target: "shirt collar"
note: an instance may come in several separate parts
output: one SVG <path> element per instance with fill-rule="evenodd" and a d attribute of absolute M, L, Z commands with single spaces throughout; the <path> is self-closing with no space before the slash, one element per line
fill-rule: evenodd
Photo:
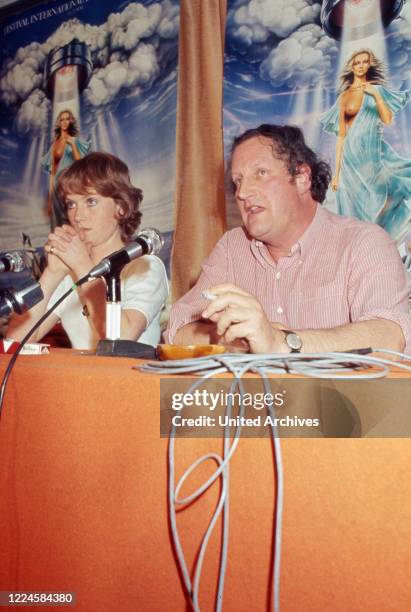
<path fill-rule="evenodd" d="M 316 210 L 312 221 L 298 241 L 291 247 L 289 256 L 291 256 L 298 252 L 303 256 L 310 251 L 311 246 L 324 224 L 325 220 L 325 213 L 321 205 L 317 204 Z M 253 247 L 257 247 L 257 250 L 264 248 L 265 244 L 259 240 L 253 239 L 252 242 Z"/>

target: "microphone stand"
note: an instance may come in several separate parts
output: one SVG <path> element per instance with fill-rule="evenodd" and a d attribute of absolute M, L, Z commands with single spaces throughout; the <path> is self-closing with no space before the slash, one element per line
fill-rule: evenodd
<path fill-rule="evenodd" d="M 136 341 L 120 339 L 121 331 L 121 292 L 120 273 L 121 269 L 116 269 L 115 271 L 105 274 L 106 288 L 106 338 L 99 341 L 96 350 L 96 355 L 101 356 L 121 356 L 156 359 L 156 351 L 154 347 L 150 345 Z"/>
<path fill-rule="evenodd" d="M 114 273 L 111 273 L 105 276 L 106 284 L 106 335 L 108 340 L 115 340 L 120 338 L 121 329 L 121 292 L 120 275 L 118 271 Z"/>

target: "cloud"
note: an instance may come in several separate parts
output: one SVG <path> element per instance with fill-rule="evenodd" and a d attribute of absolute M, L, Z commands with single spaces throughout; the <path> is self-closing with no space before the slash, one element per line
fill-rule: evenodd
<path fill-rule="evenodd" d="M 281 88 L 285 86 L 291 88 L 309 86 L 314 86 L 321 82 L 325 83 L 334 77 L 332 66 L 335 65 L 338 50 L 335 41 L 326 36 L 318 25 L 312 24 L 303 26 L 291 34 L 287 39 L 283 40 L 270 52 L 268 56 L 260 65 L 260 75 L 262 79 L 269 81 L 276 88 Z"/>
<path fill-rule="evenodd" d="M 161 17 L 162 9 L 160 4 L 156 3 L 146 7 L 140 4 L 130 4 L 121 14 L 114 14 L 110 16 L 107 22 L 107 28 L 111 37 L 111 45 L 112 49 L 119 49 L 130 50 L 135 49 L 141 39 L 150 37 L 155 33 Z"/>
<path fill-rule="evenodd" d="M 48 127 L 49 123 L 49 115 L 51 104 L 42 90 L 36 89 L 30 95 L 21 105 L 18 111 L 16 119 L 16 124 L 19 132 L 23 134 L 34 131 L 40 132 Z"/>
<path fill-rule="evenodd" d="M 39 43 L 32 43 L 24 48 L 19 48 L 13 62 L 9 63 L 7 72 L 0 80 L 0 95 L 2 100 L 8 106 L 14 104 L 20 99 L 24 99 L 28 97 L 33 90 L 41 86 L 42 80 L 42 72 L 46 54 Z"/>
<path fill-rule="evenodd" d="M 159 72 L 159 67 L 154 46 L 141 43 L 129 58 L 128 60 L 122 62 L 118 61 L 113 61 L 103 68 L 99 70 L 93 75 L 87 88 L 84 93 L 85 99 L 94 107 L 98 107 L 110 104 L 116 97 L 123 88 L 130 90 L 138 86 L 146 86 L 152 82 Z"/>
<path fill-rule="evenodd" d="M 398 87 L 405 85 L 410 86 L 407 82 L 411 75 L 411 25 L 409 21 L 405 19 L 400 18 L 393 21 L 390 25 L 387 32 L 387 48 L 390 68 L 389 75 L 391 83 Z"/>
<path fill-rule="evenodd" d="M 276 88 L 314 86 L 331 78 L 333 64 L 337 56 L 337 46 L 335 41 L 326 36 L 320 25 L 321 2 L 314 0 L 238 0 L 230 11 L 228 18 L 228 32 L 227 39 L 232 47 L 249 63 L 260 64 L 260 78 L 269 82 Z"/>
<path fill-rule="evenodd" d="M 174 38 L 178 35 L 179 29 L 179 6 L 173 6 L 170 2 L 165 2 L 163 8 L 162 15 L 158 27 L 158 33 L 162 38 L 166 39 L 170 39 Z"/>
<path fill-rule="evenodd" d="M 146 7 L 139 2 L 131 2 L 120 12 L 110 14 L 105 23 L 98 26 L 83 23 L 76 18 L 66 21 L 43 43 L 34 42 L 24 47 L 19 48 L 14 57 L 6 60 L 0 80 L 0 101 L 6 106 L 17 113 L 16 127 L 24 133 L 39 129 L 47 105 L 45 97 L 40 95 L 43 84 L 43 74 L 46 58 L 51 51 L 67 44 L 75 38 L 89 46 L 92 55 L 93 71 L 87 88 L 84 92 L 85 101 L 94 109 L 110 107 L 118 96 L 136 94 L 141 90 L 150 88 L 161 70 L 175 54 L 175 48 L 171 49 L 170 45 L 161 46 L 161 40 L 169 41 L 178 35 L 179 17 L 179 7 L 170 0 L 162 0 Z"/>
<path fill-rule="evenodd" d="M 100 50 L 108 43 L 108 34 L 105 25 L 99 26 L 94 26 L 83 23 L 76 18 L 74 18 L 63 23 L 47 40 L 42 46 L 47 54 L 54 49 L 66 45 L 75 38 L 82 42 L 86 42 L 93 52 Z"/>
<path fill-rule="evenodd" d="M 319 23 L 320 4 L 312 0 L 246 0 L 248 1 L 230 11 L 228 18 L 228 27 L 229 35 L 234 37 L 241 44 L 248 46 L 252 44 L 264 42 L 273 35 L 277 38 L 284 38 L 303 25 L 311 23 Z"/>

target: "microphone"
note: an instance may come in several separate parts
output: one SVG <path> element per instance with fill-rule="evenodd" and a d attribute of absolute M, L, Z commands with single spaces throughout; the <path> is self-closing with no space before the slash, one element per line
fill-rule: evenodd
<path fill-rule="evenodd" d="M 25 267 L 24 261 L 22 257 L 19 252 L 15 251 L 15 252 L 6 253 L 0 256 L 0 272 L 18 272 L 22 271 Z"/>
<path fill-rule="evenodd" d="M 14 311 L 18 314 L 22 314 L 26 311 L 30 309 L 43 299 L 44 296 L 40 284 L 31 278 L 19 289 L 12 289 L 0 290 L 0 317 L 4 317 L 8 318 Z"/>
<path fill-rule="evenodd" d="M 138 233 L 138 235 L 133 238 L 131 242 L 119 250 L 102 259 L 97 265 L 93 267 L 84 279 L 82 279 L 76 284 L 78 285 L 88 280 L 97 278 L 122 269 L 128 263 L 137 258 L 147 254 L 155 254 L 159 253 L 164 243 L 164 240 L 159 231 L 153 228 L 147 228 Z"/>

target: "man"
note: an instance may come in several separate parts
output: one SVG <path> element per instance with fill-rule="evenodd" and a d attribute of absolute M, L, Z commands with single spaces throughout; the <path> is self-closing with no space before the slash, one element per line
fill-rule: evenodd
<path fill-rule="evenodd" d="M 269 353 L 341 351 L 364 347 L 382 348 L 411 352 L 411 318 L 408 312 L 408 286 L 406 274 L 394 243 L 385 231 L 376 225 L 333 214 L 321 207 L 331 176 L 328 165 L 318 159 L 306 145 L 301 131 L 297 127 L 262 125 L 256 129 L 249 130 L 235 140 L 232 149 L 231 174 L 235 189 L 235 195 L 244 226 L 228 232 L 222 237 L 203 266 L 203 271 L 196 285 L 173 306 L 166 336 L 167 341 L 182 344 L 217 342 L 229 345 L 236 345 L 255 353 Z M 204 291 L 209 292 L 210 301 L 203 296 Z"/>

